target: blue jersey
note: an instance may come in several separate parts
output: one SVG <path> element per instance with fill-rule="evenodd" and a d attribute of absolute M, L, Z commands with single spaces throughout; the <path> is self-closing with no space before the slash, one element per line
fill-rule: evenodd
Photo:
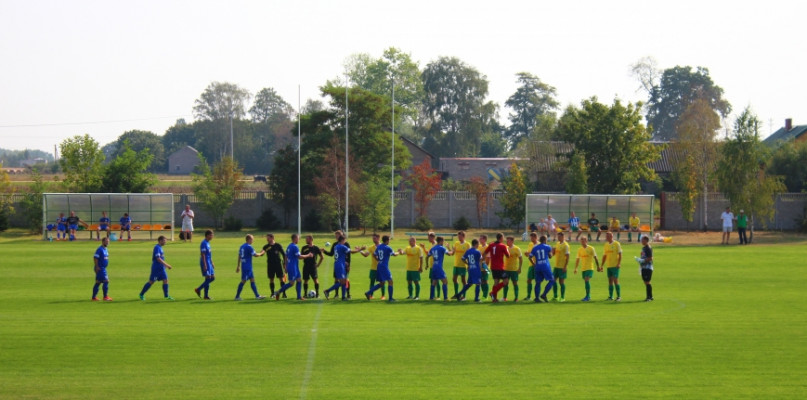
<path fill-rule="evenodd" d="M 334 261 L 335 268 L 338 266 L 345 269 L 347 256 L 350 252 L 350 248 L 342 244 L 338 244 L 334 246 L 335 263 Z"/>
<path fill-rule="evenodd" d="M 465 252 L 465 253 L 462 257 L 463 260 L 467 262 L 469 271 L 472 269 L 476 269 L 476 270 L 481 272 L 481 262 L 482 256 L 480 252 L 476 248 L 471 248 Z"/>
<path fill-rule="evenodd" d="M 214 271 L 214 267 L 212 261 L 212 254 L 211 247 L 209 241 L 206 239 L 201 242 L 200 247 L 200 266 L 202 269 L 202 275 L 212 275 Z"/>
<path fill-rule="evenodd" d="M 119 221 L 122 228 L 128 228 L 131 224 L 132 220 L 131 217 L 121 217 Z"/>
<path fill-rule="evenodd" d="M 442 269 L 443 267 L 443 262 L 444 256 L 447 251 L 447 249 L 441 245 L 435 245 L 430 249 L 429 254 L 433 259 L 433 263 L 432 267 Z"/>
<path fill-rule="evenodd" d="M 579 227 L 580 219 L 577 217 L 570 217 L 568 221 L 570 225 L 570 227 Z"/>
<path fill-rule="evenodd" d="M 107 268 L 109 256 L 107 248 L 103 246 L 99 246 L 94 255 L 94 257 L 98 262 L 98 267 L 103 270 Z"/>
<path fill-rule="evenodd" d="M 241 261 L 241 265 L 244 270 L 249 269 L 251 270 L 253 266 L 252 263 L 252 258 L 254 257 L 255 251 L 253 247 L 248 243 L 243 243 L 239 249 L 239 257 Z"/>
<path fill-rule="evenodd" d="M 291 243 L 287 246 L 286 253 L 287 265 L 287 273 L 291 275 L 291 271 L 288 271 L 290 269 L 299 271 L 299 261 L 298 257 L 300 256 L 300 251 L 298 247 L 295 243 Z"/>
<path fill-rule="evenodd" d="M 394 252 L 388 245 L 382 243 L 382 244 L 377 245 L 376 249 L 373 255 L 378 261 L 377 268 L 389 268 L 389 260 L 391 256 Z"/>
<path fill-rule="evenodd" d="M 158 244 L 154 246 L 152 260 L 152 269 L 164 268 L 163 264 L 159 262 L 161 261 L 159 260 L 164 261 L 164 253 L 162 248 L 163 247 Z"/>
<path fill-rule="evenodd" d="M 539 244 L 534 246 L 530 253 L 530 257 L 534 258 L 536 267 L 545 265 L 548 268 L 550 264 L 549 259 L 551 256 L 552 249 L 549 245 L 545 244 Z"/>
<path fill-rule="evenodd" d="M 105 226 L 109 225 L 110 221 L 111 220 L 107 217 L 101 217 L 99 220 L 100 225 Z"/>

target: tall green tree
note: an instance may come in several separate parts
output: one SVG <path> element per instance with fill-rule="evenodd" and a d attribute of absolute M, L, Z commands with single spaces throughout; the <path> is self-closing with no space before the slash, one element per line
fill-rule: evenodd
<path fill-rule="evenodd" d="M 412 172 L 405 180 L 414 190 L 414 198 L 418 216 L 422 217 L 426 216 L 428 206 L 436 193 L 440 190 L 441 178 L 431 166 L 427 158 L 422 163 L 413 167 Z"/>
<path fill-rule="evenodd" d="M 478 156 L 480 147 L 480 140 L 485 130 L 484 124 L 478 124 L 480 119 L 485 119 L 485 112 L 490 113 L 490 109 L 484 109 L 485 102 L 488 92 L 488 82 L 486 76 L 457 58 L 442 57 L 426 65 L 422 77 L 425 94 L 424 109 L 427 117 L 424 147 L 435 155 L 449 157 Z"/>
<path fill-rule="evenodd" d="M 235 149 L 230 149 L 230 124 L 233 123 L 233 143 L 247 141 L 243 129 L 236 129 L 235 122 L 244 118 L 246 114 L 246 107 L 251 95 L 247 90 L 235 84 L 226 82 L 211 82 L 194 104 L 193 111 L 197 122 L 209 122 L 197 125 L 197 144 L 201 139 L 209 149 L 202 152 L 211 157 L 221 159 Z"/>
<path fill-rule="evenodd" d="M 716 171 L 718 187 L 730 202 L 733 209 L 745 209 L 750 217 L 749 225 L 750 229 L 750 236 L 749 241 L 753 241 L 753 230 L 755 218 L 760 217 L 764 226 L 775 213 L 774 196 L 786 189 L 780 177 L 773 176 L 766 174 L 766 162 L 769 156 L 767 147 L 762 144 L 759 138 L 761 123 L 748 107 L 735 119 L 732 135 L 723 145 L 721 149 L 721 157 L 718 162 Z"/>
<path fill-rule="evenodd" d="M 105 166 L 100 191 L 106 193 L 145 193 L 157 180 L 155 175 L 148 172 L 149 168 L 152 164 L 152 155 L 148 147 L 137 152 L 133 151 L 127 139 L 121 145 L 121 151 L 118 156 Z"/>
<path fill-rule="evenodd" d="M 526 214 L 527 179 L 517 164 L 513 163 L 509 168 L 509 173 L 503 182 L 504 193 L 500 201 L 502 206 L 503 210 L 496 214 L 501 218 L 508 221 L 508 225 L 517 227 L 523 222 Z"/>
<path fill-rule="evenodd" d="M 167 159 L 164 146 L 160 137 L 149 131 L 135 130 L 130 130 L 122 134 L 116 141 L 115 152 L 114 157 L 120 157 L 126 150 L 124 143 L 128 142 L 128 147 L 136 153 L 144 152 L 151 155 L 151 163 L 147 167 L 147 171 L 155 173 L 165 171 L 167 167 Z"/>
<path fill-rule="evenodd" d="M 60 156 L 59 163 L 65 175 L 63 182 L 67 191 L 72 192 L 87 193 L 98 192 L 101 186 L 104 170 L 103 164 L 105 157 L 97 142 L 87 134 L 83 136 L 79 135 L 63 140 L 60 145 Z"/>
<path fill-rule="evenodd" d="M 575 152 L 566 162 L 567 166 L 566 187 L 566 191 L 571 194 L 584 194 L 588 193 L 588 175 L 586 161 L 586 156 L 584 152 L 580 151 L 581 152 Z"/>
<path fill-rule="evenodd" d="M 706 101 L 711 109 L 722 117 L 726 117 L 731 111 L 731 104 L 723 98 L 723 89 L 715 84 L 710 77 L 708 69 L 703 67 L 698 67 L 694 70 L 689 66 L 677 66 L 666 70 L 662 73 L 658 85 L 652 86 L 649 94 L 650 98 L 647 104 L 647 123 L 652 127 L 654 140 L 662 140 L 667 141 L 675 139 L 680 135 L 677 129 L 679 119 L 690 104 L 699 99 Z"/>
<path fill-rule="evenodd" d="M 32 233 L 42 233 L 43 217 L 43 195 L 45 188 L 43 177 L 38 168 L 32 168 L 31 177 L 33 182 L 29 189 L 25 194 L 20 204 L 22 213 L 27 223 L 28 227 Z"/>
<path fill-rule="evenodd" d="M 569 160 L 578 153 L 585 154 L 588 188 L 590 193 L 619 194 L 632 194 L 640 191 L 640 180 L 656 180 L 655 172 L 647 164 L 660 158 L 660 149 L 649 143 L 650 135 L 643 123 L 640 113 L 641 103 L 624 105 L 618 99 L 610 106 L 600 103 L 594 97 L 582 102 L 580 107 L 569 106 L 559 120 L 555 133 L 555 138 L 573 144 L 574 148 L 571 152 L 564 155 Z"/>
<path fill-rule="evenodd" d="M 514 111 L 509 115 L 510 125 L 506 130 L 505 134 L 511 149 L 515 149 L 520 141 L 528 137 L 532 133 L 539 121 L 539 117 L 549 114 L 553 115 L 560 105 L 556 98 L 557 94 L 555 88 L 543 82 L 536 76 L 527 72 L 520 72 L 516 74 L 518 86 L 515 93 L 508 98 L 504 105 Z"/>
<path fill-rule="evenodd" d="M 386 168 L 386 175 L 382 169 L 381 174 L 365 175 L 363 182 L 363 190 L 366 197 L 361 206 L 359 212 L 362 217 L 363 227 L 371 229 L 374 234 L 384 227 L 389 225 L 391 216 L 391 209 L 390 202 L 392 201 L 390 194 L 389 168 Z M 396 176 L 396 182 L 400 179 Z"/>
<path fill-rule="evenodd" d="M 720 126 L 720 116 L 716 113 L 707 100 L 701 98 L 697 98 L 687 106 L 684 112 L 680 115 L 676 128 L 678 135 L 677 141 L 670 144 L 672 150 L 682 156 L 673 159 L 673 180 L 679 193 L 679 203 L 682 208 L 682 214 L 687 221 L 692 222 L 696 201 L 699 197 L 701 205 L 703 228 L 707 229 L 708 204 L 706 196 L 709 191 L 709 186 L 713 184 L 713 172 L 718 153 L 718 145 L 715 141 L 715 137 Z"/>
<path fill-rule="evenodd" d="M 15 210 L 11 204 L 11 196 L 14 192 L 14 188 L 12 187 L 8 173 L 4 170 L 2 170 L 2 164 L 0 164 L 0 232 L 6 231 L 9 227 L 9 220 L 11 213 Z"/>
<path fill-rule="evenodd" d="M 803 192 L 807 191 L 807 141 L 796 141 L 780 146 L 774 153 L 768 167 L 768 172 L 773 175 L 783 176 L 783 180 L 788 192 Z"/>
<path fill-rule="evenodd" d="M 290 223 L 290 219 L 293 211 L 297 210 L 298 188 L 297 153 L 297 149 L 289 143 L 283 150 L 276 153 L 274 162 L 275 166 L 272 170 L 268 183 L 272 199 L 283 207 L 283 218 L 284 226 L 288 227 Z M 309 187 L 304 190 L 304 194 L 313 193 L 313 188 Z M 303 184 L 309 183 L 304 181 Z"/>
<path fill-rule="evenodd" d="M 165 153 L 167 157 L 176 151 L 187 146 L 196 147 L 196 136 L 194 126 L 193 124 L 189 124 L 183 119 L 178 119 L 174 125 L 168 128 L 164 135 L 162 137 L 162 142 Z"/>
<path fill-rule="evenodd" d="M 235 200 L 235 196 L 244 188 L 241 179 L 243 175 L 241 169 L 233 159 L 225 157 L 215 164 L 211 170 L 204 157 L 200 154 L 199 174 L 192 174 L 194 192 L 203 209 L 214 217 L 214 226 L 219 226 L 223 216 Z"/>

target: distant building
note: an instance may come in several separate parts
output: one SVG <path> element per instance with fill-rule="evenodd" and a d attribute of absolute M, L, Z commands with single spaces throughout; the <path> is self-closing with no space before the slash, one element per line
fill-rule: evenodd
<path fill-rule="evenodd" d="M 791 141 L 795 141 L 795 142 L 807 140 L 807 135 L 804 134 L 807 132 L 807 125 L 801 125 L 793 126 L 791 117 L 785 120 L 785 125 L 776 131 L 767 138 L 763 140 L 763 143 L 771 147 L 777 147 L 782 143 Z"/>
<path fill-rule="evenodd" d="M 464 157 L 460 158 L 440 158 L 440 169 L 443 173 L 445 178 L 450 178 L 456 181 L 465 182 L 469 181 L 474 177 L 479 177 L 487 181 L 493 181 L 500 182 L 508 174 L 508 170 L 512 164 L 521 161 L 526 161 L 526 159 L 516 158 L 475 158 Z"/>
<path fill-rule="evenodd" d="M 197 150 L 190 146 L 186 146 L 178 150 L 168 156 L 168 174 L 188 175 L 193 172 L 195 167 L 199 165 L 198 152 Z"/>
<path fill-rule="evenodd" d="M 409 139 L 404 136 L 399 136 L 406 147 L 409 151 L 412 157 L 411 161 L 413 166 L 421 164 L 424 160 L 428 160 L 432 167 L 433 168 L 437 169 L 436 162 L 436 157 L 418 145 L 413 141 Z"/>

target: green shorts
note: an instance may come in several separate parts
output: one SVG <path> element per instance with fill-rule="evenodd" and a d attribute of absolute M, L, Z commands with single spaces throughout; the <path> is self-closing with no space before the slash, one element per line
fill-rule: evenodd
<path fill-rule="evenodd" d="M 420 281 L 421 279 L 421 273 L 418 271 L 406 271 L 406 280 L 409 281 Z"/>
<path fill-rule="evenodd" d="M 576 226 L 572 226 L 571 229 L 572 232 L 577 232 L 579 229 L 580 228 Z"/>
<path fill-rule="evenodd" d="M 620 268 L 616 267 L 611 267 L 607 268 L 607 277 L 610 278 L 619 278 L 619 276 Z"/>
<path fill-rule="evenodd" d="M 562 268 L 554 268 L 553 271 L 553 276 L 558 279 L 566 279 L 567 277 L 567 271 L 563 271 L 565 270 Z"/>
<path fill-rule="evenodd" d="M 486 264 L 484 264 L 482 265 L 481 278 L 482 282 L 487 282 L 490 275 L 490 273 L 488 269 Z"/>
<path fill-rule="evenodd" d="M 374 283 L 376 280 L 377 274 L 377 270 L 371 270 L 373 269 L 369 270 L 369 278 L 371 283 Z"/>
<path fill-rule="evenodd" d="M 467 274 L 467 268 L 461 267 L 456 267 L 456 265 L 453 269 L 453 275 L 456 276 L 460 276 L 465 277 Z"/>
<path fill-rule="evenodd" d="M 534 272 L 535 268 L 534 266 L 530 266 L 528 269 L 528 273 L 527 274 L 528 280 L 533 280 L 534 278 Z"/>
<path fill-rule="evenodd" d="M 597 226 L 591 226 L 590 229 L 592 232 L 597 232 L 599 231 L 599 227 Z"/>
<path fill-rule="evenodd" d="M 583 279 L 588 278 L 592 278 L 594 273 L 594 270 L 585 270 L 587 271 L 582 271 L 582 277 Z"/>
<path fill-rule="evenodd" d="M 508 278 L 510 281 L 517 282 L 519 278 L 519 274 L 518 271 L 506 271 Z"/>

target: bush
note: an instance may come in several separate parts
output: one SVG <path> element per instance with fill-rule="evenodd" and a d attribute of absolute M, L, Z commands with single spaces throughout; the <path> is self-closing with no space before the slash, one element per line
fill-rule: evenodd
<path fill-rule="evenodd" d="M 416 219 L 414 224 L 413 227 L 414 228 L 421 231 L 426 231 L 430 230 L 433 226 L 432 222 L 425 216 L 421 216 Z"/>
<path fill-rule="evenodd" d="M 796 219 L 797 225 L 797 230 L 802 233 L 807 233 L 807 207 L 803 208 L 803 213 L 801 217 Z"/>
<path fill-rule="evenodd" d="M 278 218 L 276 217 L 271 209 L 265 209 L 260 216 L 256 221 L 256 225 L 259 229 L 268 230 L 275 230 L 282 226 L 282 225 Z"/>
<path fill-rule="evenodd" d="M 315 209 L 311 209 L 307 215 L 303 219 L 303 229 L 307 231 L 322 231 L 321 217 Z"/>
<path fill-rule="evenodd" d="M 462 216 L 454 222 L 453 227 L 456 230 L 467 230 L 471 227 L 470 223 L 465 216 Z"/>
<path fill-rule="evenodd" d="M 1 205 L 0 206 L 0 232 L 2 232 L 6 231 L 9 227 L 9 216 L 10 212 L 8 212 L 6 208 Z"/>
<path fill-rule="evenodd" d="M 242 222 L 241 220 L 231 216 L 230 216 L 226 218 L 225 217 L 223 230 L 226 231 L 240 231 L 242 227 Z"/>

